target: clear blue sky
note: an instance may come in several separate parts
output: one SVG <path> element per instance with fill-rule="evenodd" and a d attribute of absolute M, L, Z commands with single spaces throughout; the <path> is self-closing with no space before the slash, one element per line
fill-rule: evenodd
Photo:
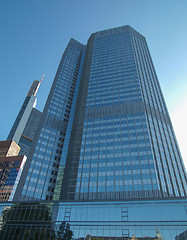
<path fill-rule="evenodd" d="M 91 33 L 101 30 L 124 25 L 130 25 L 146 37 L 153 60 L 160 82 L 171 117 L 177 118 L 173 120 L 177 136 L 179 141 L 179 145 L 186 145 L 187 137 L 186 135 L 181 138 L 176 126 L 182 127 L 185 117 L 187 122 L 186 108 L 187 100 L 186 94 L 187 92 L 187 0 L 178 1 L 174 0 L 159 0 L 155 1 L 147 0 L 34 0 L 30 1 L 22 0 L 7 0 L 0 2 L 0 29 L 1 33 L 0 42 L 0 79 L 1 83 L 0 106 L 1 111 L 0 126 L 0 140 L 5 140 L 21 106 L 31 84 L 33 80 L 39 79 L 45 72 L 45 78 L 39 90 L 37 108 L 42 111 L 62 54 L 70 38 L 72 37 L 85 44 Z M 183 157 L 187 159 L 187 154 L 181 148 Z M 187 134 L 183 127 L 181 134 Z M 183 123 L 179 121 L 183 119 Z"/>

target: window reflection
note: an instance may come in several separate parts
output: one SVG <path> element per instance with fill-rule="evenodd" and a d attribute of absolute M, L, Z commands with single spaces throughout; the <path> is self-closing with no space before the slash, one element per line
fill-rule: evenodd
<path fill-rule="evenodd" d="M 51 236 L 51 239 L 56 239 L 57 235 L 63 232 L 58 230 L 66 226 L 73 232 L 73 238 L 76 239 L 105 240 L 114 239 L 114 240 L 133 239 L 133 234 L 135 239 L 147 240 L 160 239 L 154 237 L 162 235 L 162 239 L 173 240 L 180 240 L 185 239 L 187 226 L 186 223 L 187 217 L 185 209 L 186 205 L 186 201 L 175 201 L 170 200 L 166 201 L 156 201 L 152 202 L 146 201 L 132 202 L 90 202 L 64 203 L 60 202 L 31 204 L 27 203 L 21 204 L 5 204 L 1 205 L 1 226 L 0 235 L 1 239 L 9 239 L 10 232 L 12 239 L 25 239 L 21 236 L 28 236 L 33 239 L 39 239 L 34 236 Z"/>

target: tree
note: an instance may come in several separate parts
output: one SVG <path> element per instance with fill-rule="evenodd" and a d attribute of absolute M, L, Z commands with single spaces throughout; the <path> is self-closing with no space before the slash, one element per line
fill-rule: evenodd
<path fill-rule="evenodd" d="M 64 221 L 60 224 L 59 229 L 57 233 L 57 239 L 60 240 L 72 240 L 73 238 L 73 232 L 74 231 L 70 230 L 70 224 L 65 222 L 66 221 Z"/>

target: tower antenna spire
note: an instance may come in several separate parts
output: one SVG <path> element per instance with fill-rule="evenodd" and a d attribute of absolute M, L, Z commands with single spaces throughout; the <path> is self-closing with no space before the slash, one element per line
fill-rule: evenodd
<path fill-rule="evenodd" d="M 35 97 L 37 93 L 41 83 L 44 77 L 44 74 L 43 74 L 40 80 L 37 85 L 36 89 L 35 89 L 34 93 Z"/>
<path fill-rule="evenodd" d="M 41 78 L 39 83 L 41 84 L 41 83 L 43 79 L 45 74 L 43 74 Z"/>

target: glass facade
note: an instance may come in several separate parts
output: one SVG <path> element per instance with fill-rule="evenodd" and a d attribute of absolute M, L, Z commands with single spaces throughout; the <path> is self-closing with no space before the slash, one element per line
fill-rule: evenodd
<path fill-rule="evenodd" d="M 20 139 L 18 145 L 19 145 L 21 149 L 20 150 L 19 155 L 24 155 L 28 156 L 29 151 L 33 141 L 35 135 L 38 127 L 41 116 L 42 113 L 36 109 L 34 107 L 31 112 L 27 122 Z"/>
<path fill-rule="evenodd" d="M 154 201 L 103 202 L 70 202 L 72 203 L 52 201 L 48 202 L 22 203 L 11 203 L 1 204 L 1 220 L 0 239 L 26 239 L 72 239 L 63 237 L 64 231 L 69 232 L 69 236 L 72 235 L 73 239 L 79 239 L 86 240 L 91 239 L 104 240 L 131 240 L 134 235 L 139 240 L 148 240 L 163 239 L 172 240 L 185 239 L 187 226 L 186 222 L 187 208 L 187 202 L 182 200 L 172 200 Z M 65 228 L 68 224 L 69 228 Z M 159 235 L 163 238 L 158 238 Z"/>
<path fill-rule="evenodd" d="M 74 118 L 74 126 L 72 129 L 71 140 L 69 144 L 69 151 L 66 158 L 66 169 L 62 183 L 61 193 L 60 198 L 72 200 L 105 199 L 122 199 L 166 197 L 182 197 L 186 196 L 186 173 L 176 141 L 171 123 L 163 97 L 149 52 L 145 38 L 130 27 L 129 26 L 104 31 L 93 34 L 88 41 L 85 59 L 86 64 L 84 65 L 80 86 L 77 106 Z"/>
<path fill-rule="evenodd" d="M 1 157 L 0 160 L 0 201 L 11 201 L 13 198 L 15 191 L 17 187 L 17 184 L 20 178 L 26 159 L 27 159 L 26 156 L 10 156 L 8 157 Z"/>
<path fill-rule="evenodd" d="M 63 165 L 66 164 L 62 161 L 60 166 L 60 161 L 68 124 L 72 124 L 69 118 L 75 89 L 81 57 L 83 49 L 83 45 L 72 39 L 69 44 L 63 56 L 60 64 L 53 84 L 41 119 L 41 124 L 39 129 L 37 135 L 27 162 L 25 166 L 25 173 L 26 179 L 20 181 L 21 187 L 19 186 L 22 195 L 21 199 L 35 199 L 52 200 L 58 172 L 60 167 L 63 172 Z"/>
<path fill-rule="evenodd" d="M 145 40 L 141 40 L 136 32 L 132 38 L 137 65 L 144 103 L 147 116 L 147 120 L 152 144 L 154 163 L 158 171 L 158 175 L 159 183 L 161 189 L 163 193 L 172 196 L 185 196 L 187 191 L 186 184 L 186 175 L 184 167 L 174 134 L 167 110 L 160 87 L 157 78 L 147 45 Z"/>
<path fill-rule="evenodd" d="M 86 115 L 84 122 L 81 145 L 80 158 L 78 169 L 78 175 L 76 187 L 76 195 L 84 196 L 85 194 L 90 195 L 93 193 L 110 193 L 149 190 L 157 190 L 159 189 L 156 171 L 153 163 L 150 140 L 149 138 L 145 113 L 141 108 L 141 104 L 143 105 L 141 90 L 138 77 L 130 32 L 125 31 L 121 33 L 101 36 L 96 34 L 94 41 L 91 66 L 89 79 L 88 92 L 86 103 Z M 133 109 L 136 105 L 140 105 L 140 108 Z"/>
<path fill-rule="evenodd" d="M 168 113 L 147 45 L 144 37 L 129 26 L 125 26 L 95 33 L 91 35 L 86 46 L 76 41 L 71 39 L 64 53 L 58 69 L 45 107 L 40 126 L 31 151 L 21 180 L 18 187 L 17 197 L 26 200 L 38 199 L 47 200 L 88 200 L 95 199 L 116 200 L 173 197 L 185 197 L 187 189 L 186 173 Z"/>

